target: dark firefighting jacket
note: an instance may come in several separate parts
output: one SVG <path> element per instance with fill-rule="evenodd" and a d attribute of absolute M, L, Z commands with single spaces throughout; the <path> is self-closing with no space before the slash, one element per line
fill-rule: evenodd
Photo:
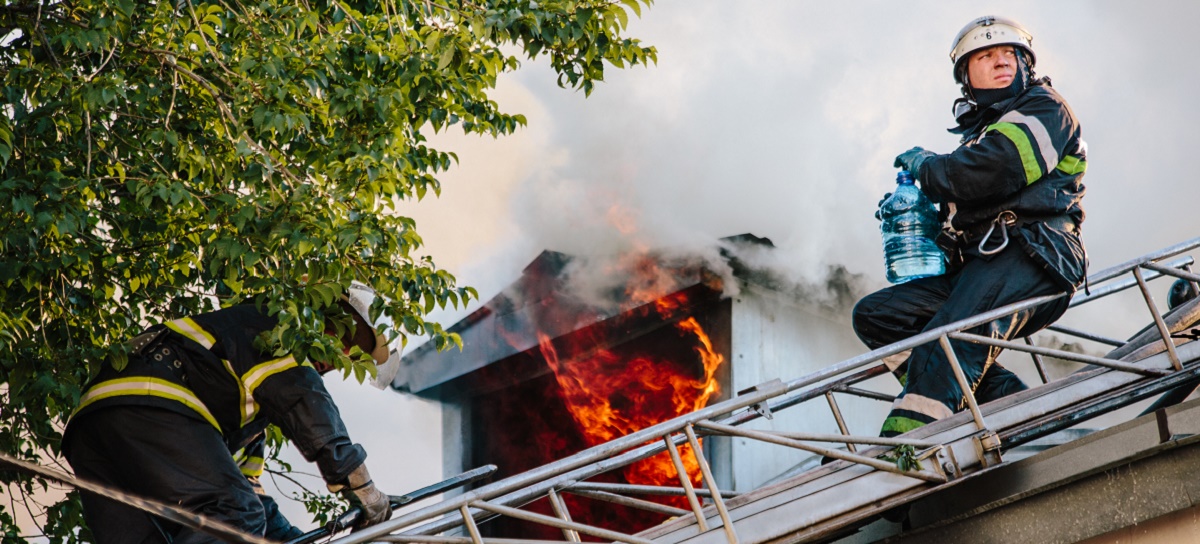
<path fill-rule="evenodd" d="M 933 156 L 921 165 L 917 176 L 926 195 L 939 204 L 946 231 L 965 246 L 974 246 L 1002 212 L 1009 212 L 1016 220 L 1008 228 L 1011 237 L 1064 288 L 1073 291 L 1084 280 L 1087 264 L 1086 252 L 1080 234 L 1084 213 L 1081 203 L 1085 190 L 1082 180 L 1086 167 L 1086 145 L 1081 138 L 1079 123 L 1068 105 L 1045 79 L 1032 84 L 1017 96 L 992 105 L 975 117 L 972 126 L 958 128 L 964 135 L 961 146 L 950 154 Z"/>
<path fill-rule="evenodd" d="M 147 330 L 148 336 L 161 333 L 132 353 L 126 367 L 119 372 L 107 364 L 89 384 L 71 418 L 112 405 L 136 405 L 153 406 L 185 414 L 203 425 L 211 425 L 224 439 L 232 454 L 260 439 L 268 423 L 276 424 L 309 462 L 315 462 L 327 483 L 340 483 L 367 457 L 362 447 L 351 442 L 335 405 L 316 370 L 308 362 L 297 362 L 293 356 L 274 356 L 259 339 L 277 323 L 252 305 L 241 305 L 163 323 Z M 70 421 L 65 432 L 70 434 Z"/>

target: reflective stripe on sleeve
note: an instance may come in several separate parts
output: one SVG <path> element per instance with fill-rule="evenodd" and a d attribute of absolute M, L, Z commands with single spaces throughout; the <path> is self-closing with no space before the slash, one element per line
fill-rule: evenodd
<path fill-rule="evenodd" d="M 1059 163 L 1059 154 L 1048 131 L 1045 126 L 1038 118 L 1026 115 L 1016 111 L 1010 111 L 1000 118 L 999 123 L 1006 122 L 1025 126 L 1033 137 L 1045 165 L 1048 169 Z"/>
<path fill-rule="evenodd" d="M 172 400 L 180 403 L 195 411 L 221 433 L 221 428 L 217 421 L 199 398 L 190 390 L 180 385 L 159 378 L 145 377 L 132 377 L 104 381 L 91 388 L 81 399 L 79 406 L 71 416 L 93 403 L 104 399 L 122 396 L 150 396 Z"/>
<path fill-rule="evenodd" d="M 248 456 L 239 461 L 238 465 L 240 470 L 243 475 L 253 477 L 261 476 L 265 470 L 265 463 L 263 457 L 252 456 Z"/>
<path fill-rule="evenodd" d="M 185 336 L 201 344 L 204 348 L 209 349 L 215 344 L 215 338 L 201 327 L 191 318 L 183 318 L 167 322 L 166 326 L 172 330 Z"/>
<path fill-rule="evenodd" d="M 1069 154 L 1061 160 L 1057 166 L 1057 169 L 1067 174 L 1072 175 L 1083 173 L 1087 170 L 1087 162 Z"/>
<path fill-rule="evenodd" d="M 228 360 L 222 360 L 223 365 L 234 381 L 238 383 L 239 403 L 241 415 L 240 426 L 243 427 L 249 423 L 254 413 L 256 413 L 256 405 L 252 402 L 246 402 L 249 396 L 245 384 L 239 377 Z"/>
<path fill-rule="evenodd" d="M 252 420 L 258 412 L 258 406 L 253 397 L 255 390 L 266 378 L 283 371 L 300 366 L 291 355 L 281 358 L 265 362 L 255 366 L 241 378 L 244 390 L 243 409 L 243 425 Z"/>
<path fill-rule="evenodd" d="M 1011 123 L 1001 122 L 988 127 L 988 131 L 994 130 L 1002 134 L 1014 143 L 1018 151 L 1026 178 L 1026 185 L 1031 184 L 1039 179 L 1042 174 L 1041 168 L 1037 161 L 1033 147 L 1028 137 L 1020 127 Z"/>

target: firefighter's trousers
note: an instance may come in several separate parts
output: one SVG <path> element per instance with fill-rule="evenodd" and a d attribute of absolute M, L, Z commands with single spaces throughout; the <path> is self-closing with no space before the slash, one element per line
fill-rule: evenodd
<path fill-rule="evenodd" d="M 175 505 L 226 523 L 253 535 L 263 535 L 266 525 L 264 508 L 247 479 L 239 470 L 219 433 L 207 423 L 166 409 L 144 406 L 113 406 L 82 415 L 72 423 L 68 459 L 77 476 L 107 486 Z M 84 492 L 82 496 L 85 518 L 98 543 L 160 543 L 185 544 L 222 542 L 218 538 L 192 531 L 129 506 Z"/>
<path fill-rule="evenodd" d="M 873 349 L 1012 303 L 1039 296 L 1061 293 L 1063 289 L 1015 242 L 991 258 L 970 255 L 960 268 L 941 276 L 919 279 L 886 288 L 865 297 L 854 307 L 853 322 L 856 333 L 863 342 Z M 895 436 L 966 408 L 963 390 L 956 380 L 942 346 L 935 340 L 913 349 L 905 362 L 895 369 L 903 388 L 881 430 L 882 436 Z M 999 349 L 969 342 L 950 340 L 953 350 L 980 403 L 1028 388 L 1014 373 L 994 363 Z M 965 331 L 1002 340 L 1027 336 L 1049 325 L 1064 314 L 1070 299 L 1065 296 L 1032 308 Z"/>

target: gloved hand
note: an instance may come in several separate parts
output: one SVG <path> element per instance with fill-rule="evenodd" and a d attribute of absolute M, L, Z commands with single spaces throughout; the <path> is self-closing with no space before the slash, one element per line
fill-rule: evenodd
<path fill-rule="evenodd" d="M 928 159 L 937 154 L 919 147 L 915 147 L 897 156 L 894 162 L 895 167 L 902 168 L 913 174 L 914 178 L 919 178 L 919 170 L 921 165 Z"/>
<path fill-rule="evenodd" d="M 330 487 L 331 491 L 337 492 L 350 502 L 353 507 L 359 507 L 363 514 L 356 525 L 359 529 L 380 523 L 390 519 L 392 512 L 389 497 L 377 489 L 373 483 L 365 465 L 361 464 L 349 474 L 346 481 L 342 484 Z"/>
<path fill-rule="evenodd" d="M 893 193 L 889 192 L 884 194 L 877 204 L 877 209 L 874 214 L 876 220 L 882 221 L 881 214 L 882 205 L 887 199 L 891 197 Z"/>

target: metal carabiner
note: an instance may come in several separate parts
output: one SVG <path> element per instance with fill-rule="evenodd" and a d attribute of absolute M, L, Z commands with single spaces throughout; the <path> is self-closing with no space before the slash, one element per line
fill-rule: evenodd
<path fill-rule="evenodd" d="M 1007 229 L 1008 226 L 1015 224 L 1016 220 L 1016 214 L 1010 210 L 1006 210 L 997 215 L 986 233 L 981 239 L 977 248 L 980 254 L 989 256 L 998 253 L 1007 247 L 1009 240 Z M 997 225 L 1001 225 L 1002 240 L 999 246 L 993 249 L 985 249 L 985 246 L 993 233 Z"/>

